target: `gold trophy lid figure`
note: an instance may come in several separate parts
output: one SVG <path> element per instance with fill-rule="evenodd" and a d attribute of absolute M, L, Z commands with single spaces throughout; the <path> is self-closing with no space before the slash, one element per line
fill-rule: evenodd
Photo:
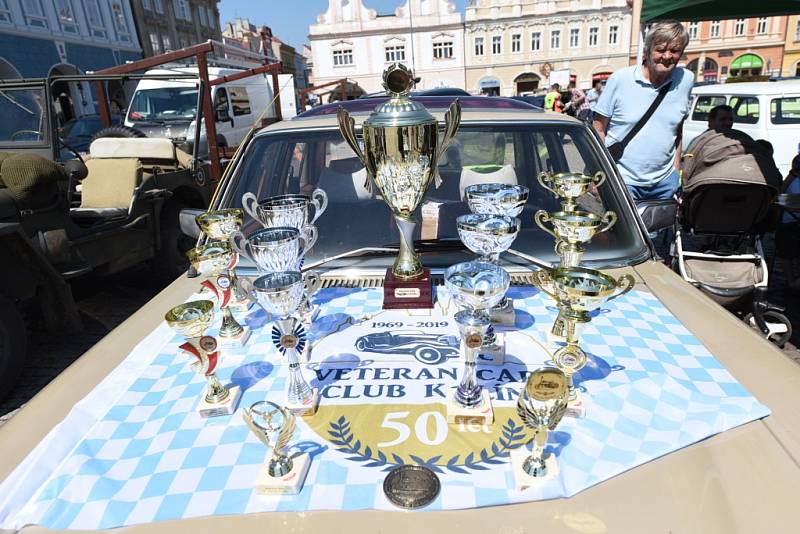
<path fill-rule="evenodd" d="M 445 115 L 445 131 L 440 139 L 439 123 L 421 103 L 411 100 L 408 96 L 416 81 L 410 70 L 403 64 L 394 63 L 383 72 L 383 84 L 390 99 L 378 105 L 362 125 L 364 148 L 362 152 L 356 133 L 355 122 L 344 108 L 340 107 L 337 116 L 340 130 L 344 138 L 361 161 L 380 192 L 381 197 L 391 209 L 400 233 L 399 252 L 394 264 L 387 272 L 384 287 L 384 309 L 433 308 L 430 271 L 424 268 L 414 251 L 413 236 L 416 223 L 413 216 L 432 180 L 436 180 L 438 187 L 440 180 L 437 174 L 437 161 L 455 135 L 460 123 L 460 103 L 455 99 Z"/>

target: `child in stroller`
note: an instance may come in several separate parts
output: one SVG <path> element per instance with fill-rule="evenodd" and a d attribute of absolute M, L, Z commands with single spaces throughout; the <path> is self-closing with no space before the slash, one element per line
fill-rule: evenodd
<path fill-rule="evenodd" d="M 673 267 L 684 279 L 697 287 L 722 306 L 733 312 L 775 344 L 782 346 L 791 337 L 792 328 L 782 309 L 768 303 L 766 299 L 769 277 L 760 235 L 766 230 L 773 200 L 778 192 L 781 176 L 771 157 L 751 138 L 743 132 L 730 130 L 710 130 L 702 134 L 692 143 L 692 151 L 684 156 L 683 178 L 674 243 L 671 252 Z"/>

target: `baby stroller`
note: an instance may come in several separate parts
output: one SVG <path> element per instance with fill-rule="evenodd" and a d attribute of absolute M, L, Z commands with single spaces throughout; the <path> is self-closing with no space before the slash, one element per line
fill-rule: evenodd
<path fill-rule="evenodd" d="M 722 306 L 736 314 L 776 345 L 781 346 L 792 336 L 792 325 L 781 309 L 766 301 L 769 276 L 760 235 L 765 229 L 772 202 L 777 192 L 775 185 L 780 183 L 780 174 L 771 157 L 747 135 L 736 130 L 707 131 L 693 142 L 684 158 L 683 185 L 672 253 L 673 268 L 688 282 L 694 285 Z"/>

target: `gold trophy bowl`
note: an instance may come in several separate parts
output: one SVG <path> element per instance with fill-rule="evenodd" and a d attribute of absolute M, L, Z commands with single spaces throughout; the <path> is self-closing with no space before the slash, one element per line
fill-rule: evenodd
<path fill-rule="evenodd" d="M 579 267 L 557 268 L 552 271 L 539 271 L 534 274 L 534 280 L 537 287 L 558 302 L 581 314 L 587 314 L 598 309 L 608 301 L 618 297 L 630 291 L 635 284 L 634 278 L 628 274 L 623 275 L 616 279 L 600 271 Z"/>
<path fill-rule="evenodd" d="M 244 219 L 244 210 L 240 208 L 230 208 L 227 209 L 208 211 L 197 216 L 196 220 L 202 232 L 210 238 L 214 240 L 227 240 L 236 232 L 240 229 Z"/>
<path fill-rule="evenodd" d="M 559 240 L 570 244 L 587 243 L 597 234 L 607 231 L 614 226 L 617 220 L 616 214 L 611 211 L 607 211 L 601 216 L 589 212 L 579 211 L 561 211 L 549 213 L 543 210 L 538 210 L 533 217 L 539 227 Z M 549 221 L 553 226 L 552 230 L 544 224 Z"/>
<path fill-rule="evenodd" d="M 593 186 L 598 187 L 606 180 L 606 174 L 599 170 L 594 176 L 591 176 L 580 173 L 574 173 L 568 172 L 553 174 L 542 172 L 538 175 L 538 180 L 541 186 L 550 191 L 557 197 L 563 198 L 562 205 L 564 211 L 574 211 L 576 206 L 575 200 L 586 193 Z"/>
<path fill-rule="evenodd" d="M 234 253 L 232 246 L 228 242 L 222 241 L 211 241 L 203 245 L 200 245 L 188 251 L 187 256 L 193 267 L 202 275 L 219 275 L 226 271 L 232 260 Z"/>
<path fill-rule="evenodd" d="M 165 320 L 168 326 L 184 337 L 188 339 L 202 336 L 205 331 L 209 328 L 213 320 L 214 314 L 214 303 L 209 300 L 199 300 L 178 305 L 169 310 L 165 315 Z"/>

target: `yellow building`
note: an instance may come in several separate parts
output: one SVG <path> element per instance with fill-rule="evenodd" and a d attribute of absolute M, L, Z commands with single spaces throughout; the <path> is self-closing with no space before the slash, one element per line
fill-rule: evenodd
<path fill-rule="evenodd" d="M 781 74 L 784 76 L 800 76 L 800 16 L 793 15 L 788 17 L 785 35 L 784 53 L 783 57 Z"/>

